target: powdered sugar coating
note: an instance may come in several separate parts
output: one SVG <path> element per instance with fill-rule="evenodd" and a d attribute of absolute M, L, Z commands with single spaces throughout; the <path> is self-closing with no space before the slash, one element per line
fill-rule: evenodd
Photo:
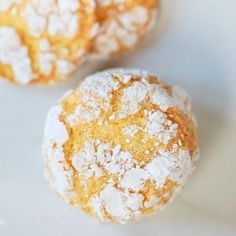
<path fill-rule="evenodd" d="M 173 124 L 171 120 L 169 120 L 165 114 L 159 111 L 153 113 L 149 113 L 146 129 L 147 132 L 152 135 L 158 138 L 162 143 L 167 144 L 177 133 L 178 126 L 177 124 Z"/>
<path fill-rule="evenodd" d="M 101 15 L 101 25 L 98 36 L 94 40 L 94 56 L 99 57 L 106 57 L 112 54 L 121 54 L 126 52 L 130 50 L 136 46 L 141 40 L 143 36 L 153 28 L 156 17 L 157 5 L 157 1 L 150 1 L 146 3 L 141 3 L 137 1 L 112 0 L 108 1 L 100 0 L 102 1 L 98 1 L 98 15 Z"/>
<path fill-rule="evenodd" d="M 51 109 L 48 115 L 45 128 L 44 143 L 43 147 L 44 151 L 45 160 L 46 166 L 45 173 L 47 177 L 50 181 L 51 186 L 62 196 L 68 193 L 72 186 L 72 178 L 71 180 L 72 173 L 70 170 L 66 170 L 65 158 L 63 149 L 63 145 L 69 138 L 67 130 L 63 123 L 59 120 L 63 110 L 61 106 L 57 105 Z"/>
<path fill-rule="evenodd" d="M 50 180 L 50 185 L 62 196 L 66 196 L 66 200 L 68 197 L 69 191 L 72 190 L 73 183 L 71 178 L 73 174 L 74 173 L 68 170 L 65 170 L 64 158 L 64 154 L 62 148 L 63 147 L 54 148 L 50 147 L 46 147 L 46 143 L 44 148 L 48 151 L 45 154 L 45 161 L 47 164 L 47 168 L 46 166 L 45 173 L 46 177 Z"/>
<path fill-rule="evenodd" d="M 83 121 L 88 122 L 94 120 L 98 118 L 102 110 L 105 111 L 109 108 L 109 103 L 111 99 L 112 92 L 119 88 L 119 83 L 111 78 L 110 76 L 105 76 L 103 79 L 103 74 L 97 74 L 94 76 L 87 77 L 87 80 L 82 83 L 79 89 L 82 96 L 81 103 L 76 109 L 68 118 L 68 120 L 71 125 L 76 124 L 76 122 Z"/>
<path fill-rule="evenodd" d="M 62 122 L 60 120 L 60 115 L 62 114 L 63 110 L 63 109 L 59 104 L 51 109 L 48 115 L 45 127 L 45 140 L 49 143 L 55 144 L 54 143 L 61 145 L 66 142 L 69 137 L 66 128 Z"/>
<path fill-rule="evenodd" d="M 23 11 L 23 15 L 27 23 L 31 33 L 35 36 L 38 37 L 46 31 L 52 36 L 59 34 L 64 37 L 69 38 L 75 36 L 77 30 L 79 30 L 79 17 L 76 12 L 80 6 L 80 1 L 76 0 L 69 0 L 65 1 L 59 0 L 60 1 L 50 0 L 32 0 Z"/>
<path fill-rule="evenodd" d="M 141 211 L 139 211 L 143 203 L 143 196 L 140 194 L 125 193 L 116 188 L 113 184 L 108 184 L 103 190 L 100 194 L 93 198 L 91 202 L 91 206 L 94 206 L 95 211 L 97 215 L 100 219 L 103 219 L 105 214 L 104 210 L 108 212 L 109 214 L 113 216 L 114 220 L 115 220 L 121 223 L 124 223 L 132 218 L 134 219 L 141 215 Z"/>
<path fill-rule="evenodd" d="M 174 103 L 170 97 L 166 92 L 166 91 L 161 88 L 160 86 L 156 85 L 151 85 L 150 88 L 151 99 L 152 103 L 153 103 L 159 106 L 162 111 L 165 111 L 170 107 L 174 105 Z M 175 101 L 175 98 L 174 99 Z"/>
<path fill-rule="evenodd" d="M 41 84 L 52 83 L 57 80 L 65 80 L 85 59 L 93 39 L 96 35 L 98 30 L 98 25 L 95 13 L 96 5 L 94 0 L 35 0 L 20 0 L 14 1 L 8 0 L 0 1 L 0 13 L 1 31 L 4 31 L 4 36 L 1 35 L 1 46 L 4 48 L 0 50 L 1 54 L 0 63 L 3 63 L 2 77 L 13 82 L 22 84 L 37 83 Z M 13 41 L 7 38 L 9 34 Z M 9 30 L 6 32 L 6 27 Z M 12 52 L 6 52 L 7 50 Z"/>
<path fill-rule="evenodd" d="M 31 60 L 28 52 L 28 48 L 22 43 L 20 38 L 18 34 L 15 30 L 14 28 L 8 27 L 0 27 L 0 63 L 10 65 L 17 81 L 22 84 L 26 84 L 32 80 L 33 74 L 31 66 Z"/>
<path fill-rule="evenodd" d="M 99 73 L 94 76 L 91 76 L 87 77 L 85 82 L 83 82 L 80 88 L 80 92 L 83 94 L 82 101 L 83 102 L 94 107 L 96 102 L 95 100 L 101 100 L 101 103 L 103 108 L 107 108 L 109 105 L 109 99 L 110 101 L 112 95 L 112 91 L 117 90 L 119 87 L 119 83 L 116 81 L 110 76 L 104 76 L 104 74 L 99 74 Z M 93 103 L 92 100 L 90 100 L 89 95 L 93 98 Z"/>
<path fill-rule="evenodd" d="M 144 84 L 143 84 L 139 82 L 134 82 L 133 85 L 125 89 L 121 98 L 121 100 L 120 115 L 119 113 L 120 118 L 124 118 L 128 115 L 131 115 L 136 113 L 139 109 L 142 102 L 143 101 L 144 101 L 148 91 L 147 90 Z"/>
<path fill-rule="evenodd" d="M 173 91 L 172 87 L 159 80 L 154 76 L 145 71 L 132 69 L 114 69 L 95 74 L 86 78 L 77 90 L 68 93 L 50 113 L 45 132 L 45 138 L 52 144 L 46 153 L 49 157 L 46 166 L 51 174 L 48 179 L 54 183 L 53 187 L 69 202 L 103 221 L 114 221 L 122 223 L 140 219 L 158 210 L 170 201 L 183 186 L 194 169 L 197 158 L 197 142 L 194 132 L 195 132 L 192 120 L 192 114 L 186 93 Z M 54 162 L 64 166 L 64 173 L 59 171 Z M 59 148 L 57 156 L 53 153 L 55 146 Z M 63 177 L 57 176 L 59 172 Z M 188 130 L 185 132 L 183 126 Z"/>

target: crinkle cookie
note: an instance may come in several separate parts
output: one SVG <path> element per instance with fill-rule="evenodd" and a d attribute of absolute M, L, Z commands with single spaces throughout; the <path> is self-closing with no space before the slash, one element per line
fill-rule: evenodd
<path fill-rule="evenodd" d="M 101 26 L 98 34 L 94 41 L 92 51 L 92 56 L 98 58 L 105 58 L 109 56 L 116 55 L 120 55 L 125 54 L 136 47 L 142 40 L 145 35 L 155 26 L 157 7 L 160 0 L 98 0 L 97 3 L 98 4 L 97 9 L 98 20 Z"/>
<path fill-rule="evenodd" d="M 188 95 L 181 88 L 168 85 L 149 72 L 137 70 L 116 69 L 95 74 L 87 77 L 77 89 L 66 94 L 50 111 L 47 118 L 44 141 L 44 152 L 46 176 L 52 187 L 66 202 L 75 206 L 87 213 L 105 222 L 117 222 L 124 223 L 141 219 L 158 211 L 171 201 L 184 185 L 187 178 L 193 171 L 198 157 L 198 146 L 194 119 Z"/>
<path fill-rule="evenodd" d="M 88 56 L 91 58 L 104 58 L 115 55 L 121 55 L 127 53 L 138 45 L 155 24 L 158 0 L 90 0 L 0 0 L 0 78 L 21 84 L 47 84 L 67 79 L 81 64 Z"/>
<path fill-rule="evenodd" d="M 40 84 L 53 83 L 54 81 L 66 79 L 83 61 L 91 47 L 91 43 L 98 30 L 98 24 L 96 18 L 96 5 L 94 0 L 0 0 L 0 77 L 7 80 L 21 84 L 37 83 Z"/>

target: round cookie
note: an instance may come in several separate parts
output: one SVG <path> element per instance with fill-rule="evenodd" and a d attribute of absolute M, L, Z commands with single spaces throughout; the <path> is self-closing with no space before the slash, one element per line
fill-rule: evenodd
<path fill-rule="evenodd" d="M 37 83 L 40 84 L 52 83 L 57 80 L 62 80 L 67 78 L 84 60 L 91 45 L 92 40 L 97 32 L 98 28 L 95 11 L 96 7 L 94 0 L 6 0 L 0 0 L 0 77 L 21 84 Z"/>
<path fill-rule="evenodd" d="M 91 56 L 97 58 L 104 58 L 113 55 L 121 55 L 126 53 L 135 48 L 135 47 L 142 39 L 155 25 L 156 16 L 157 10 L 157 6 L 160 0 L 97 0 L 97 10 L 98 20 L 100 24 L 100 28 L 99 32 L 97 36 L 94 40 L 93 45 Z"/>
<path fill-rule="evenodd" d="M 103 221 L 107 221 L 125 223 L 143 218 L 157 211 L 170 202 L 183 186 L 187 178 L 193 172 L 198 156 L 198 147 L 194 120 L 188 95 L 179 87 L 167 85 L 155 76 L 145 71 L 116 69 L 95 74 L 86 78 L 77 89 L 66 94 L 50 111 L 47 118 L 44 141 L 44 154 L 46 175 L 52 187 L 66 202 Z"/>

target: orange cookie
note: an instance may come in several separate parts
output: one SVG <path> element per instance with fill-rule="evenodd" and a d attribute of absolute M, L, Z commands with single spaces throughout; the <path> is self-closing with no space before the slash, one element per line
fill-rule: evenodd
<path fill-rule="evenodd" d="M 66 202 L 103 221 L 108 221 L 125 223 L 143 218 L 156 212 L 170 202 L 184 185 L 187 178 L 193 171 L 198 157 L 198 147 L 194 120 L 188 95 L 181 88 L 170 86 L 160 80 L 155 76 L 145 71 L 117 69 L 96 74 L 86 78 L 79 88 L 66 94 L 60 102 L 52 108 L 48 115 L 45 131 L 44 151 L 46 175 L 52 187 Z"/>
<path fill-rule="evenodd" d="M 21 84 L 37 83 L 41 84 L 52 83 L 58 80 L 66 79 L 84 60 L 91 45 L 92 40 L 96 34 L 98 28 L 95 11 L 96 7 L 94 0 L 4 0 L 0 0 L 0 77 Z"/>
<path fill-rule="evenodd" d="M 103 58 L 112 55 L 119 55 L 124 54 L 128 52 L 132 49 L 143 39 L 144 35 L 150 31 L 154 27 L 156 18 L 157 7 L 159 0 L 98 0 L 97 5 L 97 10 L 98 20 L 101 26 L 98 36 L 97 36 L 94 41 L 91 55 L 99 58 Z"/>

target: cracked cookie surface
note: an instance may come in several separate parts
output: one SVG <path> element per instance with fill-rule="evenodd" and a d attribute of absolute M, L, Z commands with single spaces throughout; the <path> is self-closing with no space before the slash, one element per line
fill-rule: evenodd
<path fill-rule="evenodd" d="M 97 9 L 98 21 L 100 25 L 100 29 L 98 34 L 95 38 L 93 44 L 92 51 L 92 55 L 96 58 L 105 58 L 110 56 L 126 54 L 137 46 L 143 39 L 154 27 L 156 22 L 159 0 L 97 0 Z"/>
<path fill-rule="evenodd" d="M 180 88 L 170 86 L 160 80 L 155 76 L 145 71 L 135 70 L 116 69 L 95 74 L 87 77 L 77 89 L 66 94 L 56 106 L 52 108 L 48 115 L 45 131 L 44 151 L 46 175 L 52 187 L 69 203 L 79 208 L 102 221 L 113 221 L 123 223 L 140 219 L 157 211 L 168 203 L 182 187 L 190 173 L 194 170 L 196 161 L 198 157 L 198 147 L 194 120 L 188 95 Z"/>
<path fill-rule="evenodd" d="M 64 80 L 83 62 L 91 46 L 92 39 L 96 34 L 98 28 L 95 11 L 96 5 L 93 0 L 10 0 L 0 0 L 0 76 L 15 83 L 24 84 L 34 83 L 43 84 L 52 83 L 57 80 Z"/>

